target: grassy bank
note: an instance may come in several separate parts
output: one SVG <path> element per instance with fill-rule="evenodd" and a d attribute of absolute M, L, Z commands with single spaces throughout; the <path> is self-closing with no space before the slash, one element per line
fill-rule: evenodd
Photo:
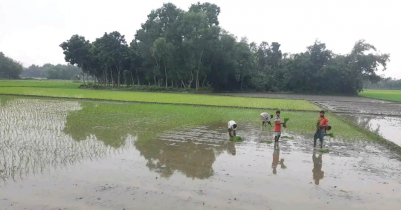
<path fill-rule="evenodd" d="M 298 110 L 320 110 L 317 106 L 312 104 L 305 100 L 270 99 L 260 98 L 250 98 L 238 97 L 220 96 L 178 93 L 161 93 L 139 92 L 115 91 L 85 89 L 63 88 L 26 87 L 0 87 L 0 94 L 11 94 L 20 95 L 41 96 L 71 98 L 98 99 L 107 100 L 129 101 L 138 102 L 162 103 L 181 104 L 186 104 L 205 105 L 216 106 L 241 107 L 275 109 Z"/>
<path fill-rule="evenodd" d="M 81 84 L 81 82 L 76 82 L 69 80 L 0 80 L 0 89 L 6 87 L 33 87 L 54 88 L 65 88 L 70 89 L 68 88 L 77 89 Z"/>
<path fill-rule="evenodd" d="M 401 102 L 401 90 L 366 90 L 358 94 L 363 97 L 387 100 L 392 101 L 396 101 Z"/>

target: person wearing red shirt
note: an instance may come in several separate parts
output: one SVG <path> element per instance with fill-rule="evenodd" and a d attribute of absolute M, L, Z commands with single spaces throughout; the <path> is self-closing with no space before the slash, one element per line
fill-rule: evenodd
<path fill-rule="evenodd" d="M 281 115 L 280 111 L 276 111 L 276 116 L 274 121 L 275 127 L 274 125 L 275 138 L 275 142 L 278 142 L 281 135 L 281 125 L 285 123 L 283 123 L 281 122 L 280 113 Z"/>
<path fill-rule="evenodd" d="M 321 110 L 323 111 L 320 111 L 320 115 L 316 124 L 316 132 L 314 136 L 314 147 L 316 147 L 317 138 L 318 139 L 319 139 L 321 144 L 320 145 L 322 149 L 323 145 L 324 136 L 326 133 L 326 129 L 327 129 L 329 125 L 329 121 L 325 116 L 325 111 Z"/>

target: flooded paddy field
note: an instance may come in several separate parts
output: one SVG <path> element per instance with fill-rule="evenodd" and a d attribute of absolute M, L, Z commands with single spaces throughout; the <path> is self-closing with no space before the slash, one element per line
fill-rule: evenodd
<path fill-rule="evenodd" d="M 396 116 L 384 117 L 386 116 L 366 115 L 343 114 L 341 116 L 357 124 L 362 127 L 387 139 L 395 143 L 401 147 L 401 117 Z"/>
<path fill-rule="evenodd" d="M 348 120 L 372 132 L 380 135 L 384 138 L 401 146 L 401 102 L 387 101 L 376 99 L 347 96 L 335 96 L 313 95 L 283 94 L 250 93 L 224 93 L 224 95 L 247 97 L 277 98 L 286 99 L 297 99 L 308 100 L 317 105 L 334 113 L 336 113 Z"/>
<path fill-rule="evenodd" d="M 0 96 L 0 206 L 4 209 L 320 209 L 398 209 L 401 204 L 401 155 L 345 125 L 343 129 L 356 139 L 345 137 L 327 139 L 324 146 L 330 149 L 329 154 L 321 154 L 312 148 L 313 130 L 308 132 L 309 126 L 303 127 L 298 120 L 310 115 L 306 113 L 288 113 L 295 128 L 289 125 L 279 145 L 265 143 L 273 139 L 272 129 L 268 127 L 262 128 L 259 124 L 257 111 L 245 110 L 177 107 L 170 105 L 128 105 L 124 103 L 75 101 L 71 100 L 54 100 Z M 237 134 L 245 138 L 244 142 L 229 142 L 226 125 L 226 117 L 242 120 Z M 199 115 L 208 117 L 195 117 Z"/>

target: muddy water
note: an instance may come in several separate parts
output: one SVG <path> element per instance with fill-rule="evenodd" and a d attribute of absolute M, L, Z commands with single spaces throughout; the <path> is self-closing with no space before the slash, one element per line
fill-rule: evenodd
<path fill-rule="evenodd" d="M 352 115 L 342 114 L 343 117 L 350 120 L 355 123 L 375 133 L 380 135 L 385 138 L 392 141 L 398 145 L 401 146 L 401 117 L 389 117 L 369 115 Z"/>
<path fill-rule="evenodd" d="M 363 141 L 351 142 L 328 139 L 324 145 L 331 149 L 329 154 L 314 152 L 311 146 L 311 136 L 287 133 L 275 150 L 273 144 L 266 143 L 273 135 L 271 131 L 250 125 L 246 125 L 238 130 L 238 135 L 245 137 L 245 141 L 240 143 L 228 142 L 225 124 L 217 124 L 192 127 L 182 127 L 162 132 L 150 140 L 142 140 L 132 132 L 113 132 L 117 141 L 123 140 L 118 146 L 100 141 L 95 134 L 88 133 L 78 141 L 71 131 L 66 132 L 66 124 L 71 124 L 70 120 L 80 120 L 67 117 L 73 112 L 82 109 L 80 102 L 36 99 L 13 98 L 5 100 L 1 97 L 0 110 L 0 209 L 398 209 L 401 204 L 401 163 L 398 156 L 378 145 Z"/>
<path fill-rule="evenodd" d="M 286 99 L 300 99 L 307 100 L 323 108 L 338 114 L 367 129 L 380 135 L 388 140 L 393 142 L 401 146 L 401 103 L 360 97 L 344 96 L 305 95 L 297 94 L 279 94 L 257 93 L 224 93 L 224 95 L 247 97 L 283 98 Z"/>

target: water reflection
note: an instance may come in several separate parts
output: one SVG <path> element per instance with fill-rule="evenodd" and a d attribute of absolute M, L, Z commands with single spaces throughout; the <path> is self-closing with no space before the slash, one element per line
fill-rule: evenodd
<path fill-rule="evenodd" d="M 312 156 L 312 158 L 314 166 L 312 171 L 313 173 L 313 179 L 316 185 L 319 185 L 320 180 L 324 178 L 324 171 L 322 171 L 322 155 L 320 152 L 318 156 L 316 156 L 316 152 L 314 152 Z"/>
<path fill-rule="evenodd" d="M 48 172 L 52 170 L 57 170 L 84 160 L 98 159 L 107 156 L 114 156 L 124 150 L 130 150 L 136 148 L 146 160 L 146 165 L 149 169 L 158 173 L 163 177 L 169 177 L 176 172 L 184 173 L 187 177 L 202 179 L 208 178 L 214 174 L 212 166 L 217 156 L 225 152 L 231 155 L 236 155 L 236 149 L 235 142 L 228 142 L 222 125 L 218 124 L 213 126 L 199 126 L 195 128 L 182 128 L 178 130 L 171 129 L 173 126 L 151 115 L 152 109 L 139 109 L 137 105 L 85 102 L 9 97 L 1 96 L 1 102 L 7 101 L 7 105 L 3 104 L 0 108 L 0 177 L 3 181 L 23 179 L 32 174 Z"/>
<path fill-rule="evenodd" d="M 79 102 L 66 101 L 27 99 L 18 99 L 7 97 L 1 97 L 1 99 L 7 98 L 7 106 L 0 106 L 0 186 L 7 183 L 8 179 L 16 181 L 23 179 L 32 174 L 42 173 L 63 168 L 69 165 L 74 164 L 86 159 L 95 159 L 117 153 L 126 147 L 121 147 L 120 150 L 113 149 L 98 141 L 96 136 L 91 135 L 79 142 L 75 141 L 69 136 L 63 133 L 65 126 L 66 118 L 69 112 L 81 109 Z M 135 139 L 133 136 L 125 136 L 125 139 L 132 144 Z M 127 146 L 131 145 L 128 142 Z"/>
<path fill-rule="evenodd" d="M 287 168 L 284 163 L 284 159 L 280 159 L 280 151 L 279 144 L 280 143 L 276 142 L 274 144 L 273 158 L 272 165 L 272 172 L 273 174 L 277 174 L 277 168 L 279 164 L 281 167 L 281 169 L 285 169 Z"/>
<path fill-rule="evenodd" d="M 208 126 L 201 126 L 196 128 L 172 131 L 162 134 L 159 138 L 152 141 L 139 141 L 135 142 L 135 146 L 139 150 L 141 155 L 144 156 L 147 161 L 146 165 L 149 169 L 158 173 L 163 177 L 167 178 L 173 175 L 175 171 L 180 172 L 191 178 L 205 179 L 211 177 L 214 173 L 212 165 L 215 161 L 217 156 L 226 151 L 230 155 L 235 155 L 236 153 L 235 143 L 226 140 L 226 135 L 219 130 L 215 130 Z"/>
<path fill-rule="evenodd" d="M 370 131 L 380 135 L 385 138 L 401 146 L 401 137 L 400 133 L 401 129 L 401 117 L 386 117 L 382 116 L 364 115 L 351 115 L 343 114 L 342 116 L 349 120 Z"/>

